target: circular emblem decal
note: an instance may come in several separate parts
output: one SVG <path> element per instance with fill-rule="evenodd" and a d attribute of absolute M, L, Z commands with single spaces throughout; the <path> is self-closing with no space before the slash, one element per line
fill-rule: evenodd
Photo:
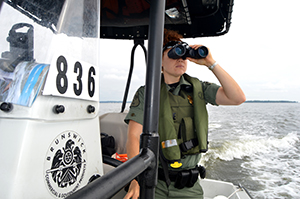
<path fill-rule="evenodd" d="M 86 152 L 85 145 L 83 140 L 77 132 L 71 131 L 65 131 L 56 137 L 48 149 L 44 166 L 44 173 L 46 185 L 48 189 L 52 194 L 54 196 L 58 198 L 64 198 L 70 195 L 76 191 L 79 187 L 83 179 L 85 173 L 86 167 Z"/>

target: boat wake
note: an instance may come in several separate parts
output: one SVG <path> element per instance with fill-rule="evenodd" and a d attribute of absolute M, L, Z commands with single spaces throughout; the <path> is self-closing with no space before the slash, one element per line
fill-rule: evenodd
<path fill-rule="evenodd" d="M 239 164 L 240 170 L 243 172 L 247 172 L 250 177 L 255 184 L 255 192 L 250 193 L 257 198 L 294 198 L 300 195 L 300 190 L 296 187 L 300 187 L 300 173 L 299 169 L 300 163 L 299 152 L 299 147 L 300 141 L 297 132 L 292 132 L 282 137 L 268 136 L 245 135 L 228 141 L 223 140 L 211 141 L 209 145 L 209 149 L 207 153 L 203 155 L 201 162 L 202 165 L 218 169 L 218 167 L 210 166 L 216 164 L 220 164 L 220 162 L 232 162 L 232 164 Z M 224 171 L 230 173 L 230 168 Z"/>
<path fill-rule="evenodd" d="M 287 151 L 294 153 L 296 149 L 295 145 L 299 140 L 297 133 L 290 133 L 282 138 L 270 137 L 260 137 L 249 135 L 242 138 L 238 138 L 234 140 L 226 141 L 215 141 L 217 142 L 212 141 L 209 145 L 209 150 L 202 158 L 204 162 L 209 161 L 213 159 L 220 159 L 226 161 L 230 161 L 236 158 L 238 159 L 242 159 L 247 156 L 255 156 L 263 154 L 267 154 L 276 152 L 281 153 L 287 153 Z"/>

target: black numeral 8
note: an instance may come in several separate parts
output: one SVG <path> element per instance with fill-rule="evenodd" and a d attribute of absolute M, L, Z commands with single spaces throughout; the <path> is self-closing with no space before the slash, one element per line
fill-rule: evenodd
<path fill-rule="evenodd" d="M 60 94 L 64 94 L 67 90 L 68 84 L 68 80 L 66 75 L 68 66 L 65 57 L 61 56 L 57 59 L 57 66 L 58 74 L 56 78 L 56 83 L 57 89 Z M 62 84 L 63 82 L 63 86 Z"/>

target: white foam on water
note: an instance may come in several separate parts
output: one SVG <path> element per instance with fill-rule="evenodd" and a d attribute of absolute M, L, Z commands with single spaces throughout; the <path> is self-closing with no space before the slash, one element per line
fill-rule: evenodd
<path fill-rule="evenodd" d="M 222 160 L 229 161 L 233 160 L 234 158 L 241 159 L 247 156 L 251 156 L 255 155 L 272 153 L 276 152 L 285 153 L 287 149 L 289 152 L 293 151 L 295 143 L 299 141 L 296 133 L 291 133 L 282 138 L 270 137 L 261 137 L 250 135 L 245 135 L 243 138 L 239 137 L 233 140 L 218 142 L 214 143 L 212 142 L 210 147 L 208 153 L 203 156 L 205 159 L 205 156 L 210 156 L 210 160 L 212 158 L 216 159 L 218 158 Z"/>
<path fill-rule="evenodd" d="M 222 125 L 218 123 L 210 123 L 209 126 L 209 128 L 211 131 L 216 129 L 221 128 Z"/>
<path fill-rule="evenodd" d="M 235 159 L 243 159 L 247 156 L 248 161 L 244 161 L 241 166 L 252 173 L 252 180 L 262 185 L 263 189 L 254 191 L 255 195 L 255 198 L 277 198 L 282 196 L 282 198 L 293 198 L 300 195 L 299 187 L 300 185 L 300 172 L 298 168 L 300 167 L 299 149 L 297 148 L 297 144 L 299 144 L 299 139 L 297 133 L 293 132 L 281 137 L 246 135 L 242 137 L 237 137 L 233 140 L 212 142 L 209 150 L 202 158 L 201 164 L 205 165 L 205 162 L 210 162 L 219 159 L 225 161 L 231 161 Z"/>
<path fill-rule="evenodd" d="M 273 185 L 268 182 L 265 183 L 269 184 L 262 190 L 254 192 L 252 192 L 252 196 L 255 198 L 273 198 L 280 199 L 295 198 L 299 198 L 300 193 L 299 186 L 299 181 L 297 182 L 293 181 L 282 185 L 277 185 L 274 183 L 276 185 Z M 262 179 L 258 179 L 256 180 L 260 180 Z"/>

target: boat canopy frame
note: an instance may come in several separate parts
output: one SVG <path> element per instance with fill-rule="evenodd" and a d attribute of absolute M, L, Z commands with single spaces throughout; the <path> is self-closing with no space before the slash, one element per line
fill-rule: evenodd
<path fill-rule="evenodd" d="M 164 27 L 168 29 L 176 30 L 186 38 L 190 38 L 216 36 L 224 35 L 229 31 L 231 23 L 234 1 L 230 0 L 166 0 L 164 7 Z M 145 40 L 149 39 L 150 9 L 154 0 L 101 0 L 100 33 L 100 38 L 107 39 Z M 32 19 L 37 23 L 54 31 L 57 24 L 60 13 L 66 0 L 3 0 L 9 5 L 16 9 L 23 14 Z"/>

